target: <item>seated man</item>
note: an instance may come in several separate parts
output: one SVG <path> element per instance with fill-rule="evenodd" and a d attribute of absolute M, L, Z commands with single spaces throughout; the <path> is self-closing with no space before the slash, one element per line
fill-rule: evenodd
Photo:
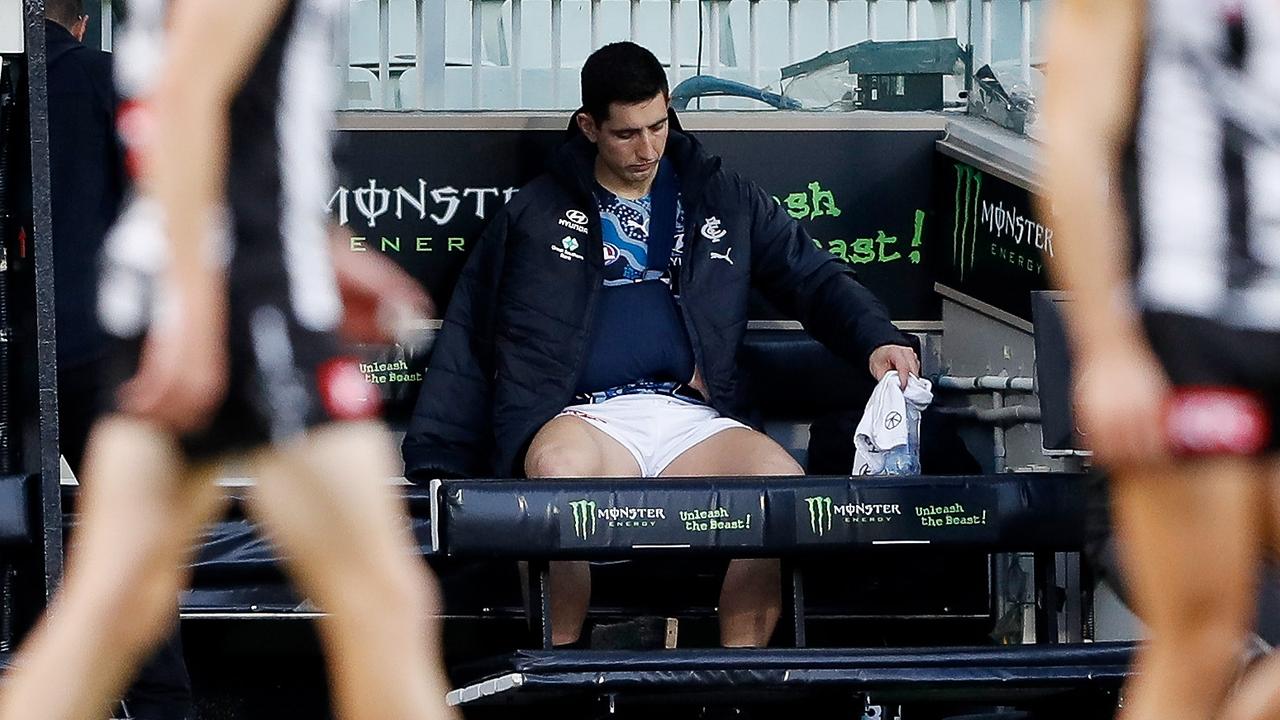
<path fill-rule="evenodd" d="M 855 280 L 848 267 L 823 251 L 763 190 L 726 170 L 676 123 L 663 68 L 650 52 L 632 43 L 616 43 L 594 52 L 581 70 L 583 107 L 572 120 L 569 139 L 553 157 L 548 172 L 523 188 L 480 238 L 459 279 L 404 445 L 407 476 L 419 482 L 442 476 L 610 477 L 800 475 L 802 470 L 781 446 L 746 425 L 736 356 L 746 328 L 749 291 L 753 284 L 831 349 L 867 368 L 878 379 L 891 369 L 918 374 L 919 361 L 878 300 Z M 721 640 L 725 646 L 765 646 L 781 613 L 779 566 L 774 560 L 737 560 L 728 568 L 719 603 Z M 591 581 L 586 563 L 561 562 L 551 565 L 553 642 L 559 646 L 577 642 L 587 610 Z"/>

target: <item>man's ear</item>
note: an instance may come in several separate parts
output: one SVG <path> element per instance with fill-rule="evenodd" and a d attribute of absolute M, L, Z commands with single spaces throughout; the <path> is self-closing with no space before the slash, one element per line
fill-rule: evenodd
<path fill-rule="evenodd" d="M 595 143 L 598 141 L 599 131 L 594 119 L 588 112 L 584 111 L 578 113 L 575 117 L 577 123 L 580 130 L 587 138 L 590 142 Z"/>
<path fill-rule="evenodd" d="M 89 15 L 82 15 L 73 26 L 71 29 L 72 34 L 78 42 L 83 42 L 85 36 L 87 32 L 87 28 L 89 19 Z"/>

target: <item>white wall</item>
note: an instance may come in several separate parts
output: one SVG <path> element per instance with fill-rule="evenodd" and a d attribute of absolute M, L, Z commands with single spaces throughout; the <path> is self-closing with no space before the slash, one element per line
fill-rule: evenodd
<path fill-rule="evenodd" d="M 551 107 L 551 0 L 522 0 L 522 101 L 515 103 L 510 56 L 511 0 L 482 0 L 482 109 L 542 109 Z M 446 0 L 446 109 L 471 109 L 471 0 Z M 577 71 L 590 52 L 590 0 L 563 0 L 561 107 L 577 106 Z M 780 68 L 788 63 L 788 0 L 761 0 L 759 7 L 761 85 L 777 84 Z M 748 1 L 730 0 L 721 22 L 721 76 L 749 83 Z M 680 3 L 681 33 L 681 78 L 697 74 L 699 13 L 702 9 L 703 45 L 702 72 L 709 70 L 709 3 L 687 0 Z M 379 0 L 351 0 L 351 62 L 377 69 Z M 665 0 L 641 0 L 638 13 L 638 40 L 666 63 L 670 63 L 669 3 Z M 391 61 L 411 64 L 415 58 L 416 25 L 414 0 L 389 0 Z M 799 60 L 808 59 L 827 49 L 827 1 L 803 0 L 798 4 Z M 1017 59 L 1020 52 L 1020 3 L 1016 0 L 995 0 L 993 56 L 997 60 Z M 836 48 L 867 39 L 866 0 L 841 1 Z M 630 38 L 629 0 L 601 0 L 601 43 Z M 877 18 L 879 39 L 907 38 L 906 0 L 879 0 Z M 919 37 L 940 37 L 946 32 L 944 3 L 919 0 Z M 957 8 L 960 42 L 980 36 L 979 0 L 958 0 Z M 1038 29 L 1049 0 L 1032 0 L 1032 12 Z M 1039 32 L 1033 32 L 1033 58 L 1038 57 Z"/>

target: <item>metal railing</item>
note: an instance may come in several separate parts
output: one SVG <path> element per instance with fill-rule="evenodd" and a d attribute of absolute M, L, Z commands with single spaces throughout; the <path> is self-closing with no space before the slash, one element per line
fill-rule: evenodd
<path fill-rule="evenodd" d="M 350 10 L 337 25 L 334 64 L 348 109 L 495 110 L 566 109 L 577 106 L 576 73 L 587 54 L 606 43 L 626 38 L 652 48 L 667 68 L 672 86 L 699 72 L 759 86 L 777 82 L 780 67 L 860 41 L 954 37 L 963 45 L 973 44 L 977 68 L 999 58 L 1017 61 L 1023 82 L 1031 80 L 1037 7 L 1051 0 L 347 0 Z M 103 47 L 111 45 L 111 0 L 102 0 Z M 785 27 L 785 45 L 775 42 Z M 736 29 L 745 23 L 745 38 Z"/>

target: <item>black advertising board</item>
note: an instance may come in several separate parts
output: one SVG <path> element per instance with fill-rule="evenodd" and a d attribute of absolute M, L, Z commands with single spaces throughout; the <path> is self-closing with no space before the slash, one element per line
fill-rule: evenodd
<path fill-rule="evenodd" d="M 838 551 L 856 547 L 927 545 L 988 548 L 994 550 L 1078 549 L 1083 541 L 1084 500 L 1078 475 L 1044 473 L 940 477 L 856 477 L 645 479 L 604 479 L 442 480 L 433 521 L 439 522 L 440 551 L 457 556 L 523 557 L 606 557 L 696 549 L 741 556 Z"/>
<path fill-rule="evenodd" d="M 697 132 L 709 151 L 722 157 L 727 168 L 759 183 L 828 250 L 855 269 L 864 283 L 881 297 L 897 320 L 932 320 L 938 317 L 929 245 L 933 219 L 929 216 L 934 145 L 941 133 L 930 131 L 851 130 L 845 131 L 738 131 Z M 548 154 L 564 135 L 558 130 L 349 130 L 340 132 L 345 180 L 329 197 L 329 212 L 349 231 L 351 252 L 384 252 L 425 283 L 442 307 L 446 304 L 461 266 L 482 228 L 519 187 L 541 172 Z M 778 317 L 760 304 L 755 314 L 758 319 Z"/>
<path fill-rule="evenodd" d="M 1053 254 L 1053 230 L 1037 217 L 1031 193 L 1024 188 L 965 162 L 938 154 L 935 169 L 934 187 L 937 216 L 931 256 L 940 283 L 1031 322 L 1031 292 L 1049 288 L 1047 261 Z"/>
<path fill-rule="evenodd" d="M 795 541 L 797 545 L 860 544 L 864 545 L 925 544 L 938 541 L 958 544 L 991 542 L 997 535 L 996 488 L 980 484 L 958 484 L 939 487 L 929 486 L 923 494 L 916 485 L 871 485 L 859 479 L 850 479 L 845 487 L 796 495 L 794 510 Z"/>

